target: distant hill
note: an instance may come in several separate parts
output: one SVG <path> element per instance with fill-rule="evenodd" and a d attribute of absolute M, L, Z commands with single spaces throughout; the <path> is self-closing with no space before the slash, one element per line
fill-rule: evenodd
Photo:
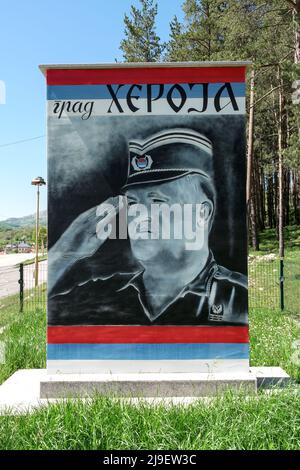
<path fill-rule="evenodd" d="M 10 218 L 3 221 L 0 221 L 0 229 L 14 229 L 26 227 L 30 227 L 35 225 L 35 214 L 30 215 L 18 218 Z M 46 226 L 47 222 L 47 212 L 45 209 L 44 211 L 40 211 L 40 225 L 42 226 Z"/>

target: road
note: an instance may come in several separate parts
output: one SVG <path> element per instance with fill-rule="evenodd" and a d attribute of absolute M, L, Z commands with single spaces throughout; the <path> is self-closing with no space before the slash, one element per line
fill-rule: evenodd
<path fill-rule="evenodd" d="M 19 267 L 15 265 L 29 258 L 35 257 L 30 254 L 12 254 L 10 255 L 0 255 L 0 298 L 15 294 L 19 292 Z M 34 287 L 34 264 L 24 266 L 24 289 L 30 289 Z M 46 282 L 47 278 L 47 260 L 39 262 L 39 284 Z"/>

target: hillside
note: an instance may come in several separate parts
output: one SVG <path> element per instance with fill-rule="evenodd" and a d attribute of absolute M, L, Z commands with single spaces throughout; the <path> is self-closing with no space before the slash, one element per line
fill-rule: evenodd
<path fill-rule="evenodd" d="M 10 218 L 3 221 L 0 221 L 0 230 L 3 229 L 14 229 L 28 227 L 34 227 L 35 223 L 35 214 L 31 214 L 23 217 L 17 218 Z M 42 226 L 46 226 L 47 222 L 47 211 L 45 210 L 40 212 L 40 225 Z"/>

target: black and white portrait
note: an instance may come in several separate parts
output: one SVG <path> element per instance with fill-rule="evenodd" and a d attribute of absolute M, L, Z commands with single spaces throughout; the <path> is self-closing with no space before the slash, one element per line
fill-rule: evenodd
<path fill-rule="evenodd" d="M 49 135 L 49 270 L 48 323 L 54 325 L 247 325 L 247 246 L 246 239 L 244 115 L 129 116 L 90 116 L 86 121 L 76 116 L 65 118 L 63 123 L 50 116 L 48 121 Z"/>

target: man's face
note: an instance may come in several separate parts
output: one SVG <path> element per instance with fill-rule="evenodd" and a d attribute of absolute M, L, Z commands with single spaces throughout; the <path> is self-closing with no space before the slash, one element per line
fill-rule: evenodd
<path fill-rule="evenodd" d="M 192 241 L 195 245 L 194 249 L 200 250 L 207 239 L 205 232 L 209 230 L 207 223 L 201 223 L 201 212 L 206 203 L 212 207 L 212 203 L 208 201 L 202 190 L 197 176 L 188 175 L 177 179 L 164 182 L 150 183 L 130 187 L 126 192 L 128 216 L 128 229 L 133 255 L 141 262 L 145 261 L 162 262 L 165 258 L 178 260 L 184 259 Z M 211 216 L 206 216 L 207 222 Z"/>

